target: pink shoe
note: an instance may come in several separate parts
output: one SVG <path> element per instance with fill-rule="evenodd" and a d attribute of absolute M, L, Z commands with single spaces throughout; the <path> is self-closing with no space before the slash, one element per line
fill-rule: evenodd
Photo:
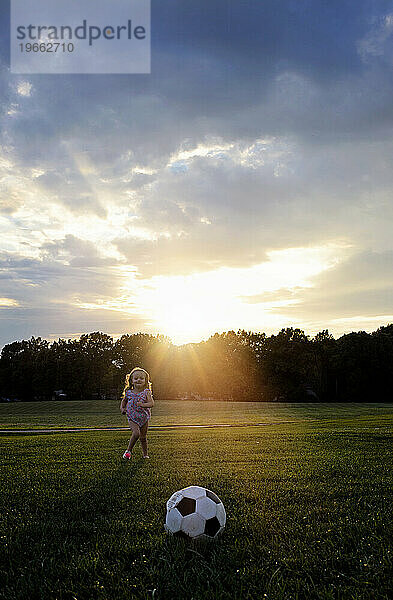
<path fill-rule="evenodd" d="M 131 452 L 127 450 L 126 450 L 123 455 L 123 459 L 131 459 Z"/>

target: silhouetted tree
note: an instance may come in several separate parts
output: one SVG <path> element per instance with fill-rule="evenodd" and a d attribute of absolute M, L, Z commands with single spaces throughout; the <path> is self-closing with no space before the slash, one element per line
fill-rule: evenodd
<path fill-rule="evenodd" d="M 52 398 L 55 390 L 63 390 L 69 399 L 82 399 L 119 397 L 124 384 L 125 375 L 136 366 L 143 366 L 151 375 L 154 393 L 163 398 L 172 398 L 184 394 L 232 400 L 343 401 L 391 401 L 393 378 L 393 324 L 381 328 L 371 334 L 364 332 L 352 332 L 335 340 L 328 330 L 321 331 L 311 340 L 301 329 L 287 328 L 269 337 L 265 334 L 241 330 L 214 334 L 207 341 L 175 347 L 166 336 L 141 333 L 123 335 L 114 343 L 112 337 L 102 332 L 85 333 L 79 339 L 59 340 L 51 343 L 39 337 L 7 344 L 2 350 L 0 360 L 0 397 L 16 398 L 28 401 Z"/>

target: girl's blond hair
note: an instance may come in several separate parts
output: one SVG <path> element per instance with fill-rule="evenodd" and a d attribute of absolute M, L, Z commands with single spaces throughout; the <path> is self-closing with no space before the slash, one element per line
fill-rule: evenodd
<path fill-rule="evenodd" d="M 145 388 L 143 389 L 149 389 L 151 392 L 152 386 L 152 382 L 151 384 L 149 373 L 144 369 L 140 367 L 136 367 L 132 369 L 130 373 L 126 375 L 125 382 L 125 386 L 122 395 L 122 399 L 126 398 L 125 397 L 126 392 L 133 389 L 132 378 L 133 373 L 137 371 L 142 371 L 145 375 Z"/>

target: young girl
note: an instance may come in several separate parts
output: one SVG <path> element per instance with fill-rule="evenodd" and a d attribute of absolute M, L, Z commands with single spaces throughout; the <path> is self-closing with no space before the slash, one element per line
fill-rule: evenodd
<path fill-rule="evenodd" d="M 120 406 L 120 410 L 122 414 L 127 414 L 128 421 L 132 434 L 127 449 L 123 455 L 124 459 L 131 459 L 131 451 L 138 439 L 140 439 L 142 448 L 143 458 L 149 458 L 148 453 L 147 434 L 148 422 L 151 417 L 151 413 L 150 408 L 155 404 L 151 392 L 151 384 L 149 374 L 142 368 L 136 367 L 126 376 L 125 385 Z"/>

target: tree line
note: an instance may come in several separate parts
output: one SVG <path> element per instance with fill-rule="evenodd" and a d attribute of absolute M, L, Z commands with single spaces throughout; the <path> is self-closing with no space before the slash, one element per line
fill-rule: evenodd
<path fill-rule="evenodd" d="M 108 399 L 119 398 L 123 389 L 125 376 L 134 366 L 142 366 L 150 373 L 153 384 L 153 393 L 161 398 L 213 399 L 243 401 L 312 401 L 335 402 L 390 401 L 393 387 L 393 323 L 371 333 L 353 332 L 335 339 L 326 329 L 311 338 L 298 328 L 284 328 L 275 336 L 241 330 L 215 334 L 206 341 L 176 347 L 166 336 L 140 333 L 123 335 L 115 341 L 108 334 L 97 332 L 81 335 L 79 339 L 61 340 L 50 342 L 39 337 L 7 344 L 0 353 L 0 396 L 2 400 L 16 400 L 29 401 L 65 398 L 71 400 Z"/>

